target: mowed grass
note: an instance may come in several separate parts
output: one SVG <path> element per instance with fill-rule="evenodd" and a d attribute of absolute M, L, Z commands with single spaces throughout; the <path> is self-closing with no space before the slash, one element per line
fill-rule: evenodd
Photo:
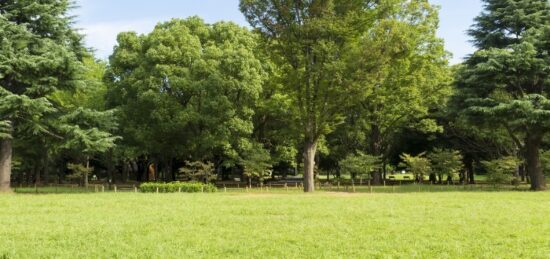
<path fill-rule="evenodd" d="M 272 193 L 162 194 L 114 193 L 28 195 L 16 194 L 0 196 L 0 258 L 247 258 L 497 258 L 548 258 L 550 254 L 550 193 L 514 192 L 456 192 L 373 194 L 325 193 L 307 194 L 278 192 Z"/>

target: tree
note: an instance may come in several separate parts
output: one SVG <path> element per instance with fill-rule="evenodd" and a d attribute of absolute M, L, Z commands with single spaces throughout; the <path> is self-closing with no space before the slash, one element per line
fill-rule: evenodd
<path fill-rule="evenodd" d="M 465 63 L 459 73 L 458 87 L 466 99 L 465 112 L 474 123 L 480 125 L 488 123 L 502 127 L 506 130 L 525 158 L 528 173 L 530 177 L 532 190 L 545 190 L 546 185 L 540 162 L 540 153 L 543 137 L 550 129 L 550 101 L 546 98 L 550 92 L 550 81 L 546 80 L 550 75 L 550 70 L 547 69 L 550 64 L 549 44 L 550 40 L 550 3 L 546 0 L 485 0 L 485 11 L 476 19 L 476 23 L 469 32 L 479 49 Z"/>
<path fill-rule="evenodd" d="M 436 8 L 432 6 L 426 1 L 393 1 L 399 7 L 380 15 L 376 23 L 365 31 L 357 42 L 351 46 L 353 54 L 349 62 L 353 68 L 350 75 L 350 83 L 359 84 L 363 86 L 357 102 L 347 102 L 345 123 L 327 138 L 332 148 L 339 152 L 355 152 L 355 150 L 362 150 L 370 154 L 381 157 L 385 164 L 388 160 L 390 154 L 398 149 L 396 141 L 408 130 L 424 133 L 441 132 L 442 128 L 436 122 L 433 117 L 434 113 L 443 109 L 451 92 L 451 76 L 447 60 L 448 56 L 442 40 L 436 36 L 439 21 Z M 382 180 L 382 166 L 373 176 L 374 182 L 380 184 Z M 402 153 L 401 149 L 395 153 Z"/>
<path fill-rule="evenodd" d="M 3 133 L 0 142 L 0 192 L 9 191 L 13 141 L 26 134 L 48 134 L 46 122 L 42 120 L 44 115 L 55 110 L 47 96 L 57 89 L 74 87 L 77 81 L 81 65 L 80 60 L 86 53 L 82 45 L 82 37 L 71 27 L 72 18 L 68 13 L 72 3 L 68 0 L 46 0 L 37 2 L 30 0 L 7 0 L 0 3 L 0 60 L 0 121 L 3 121 Z"/>
<path fill-rule="evenodd" d="M 460 172 L 463 168 L 463 158 L 459 151 L 453 150 L 439 149 L 437 148 L 427 155 L 431 163 L 433 172 L 439 176 L 440 184 L 443 176 L 447 176 L 447 181 L 452 181 L 452 179 L 457 177 Z"/>
<path fill-rule="evenodd" d="M 251 187 L 251 178 L 257 178 L 262 185 L 264 178 L 271 175 L 272 171 L 271 169 L 272 167 L 271 157 L 268 151 L 264 149 L 261 145 L 257 144 L 252 144 L 244 154 L 240 161 L 240 165 L 242 166 L 244 171 L 244 175 L 248 177 L 249 183 L 249 187 Z"/>
<path fill-rule="evenodd" d="M 257 0 L 241 0 L 240 5 L 241 10 L 249 22 L 264 38 L 269 44 L 278 64 L 282 67 L 286 85 L 285 89 L 289 94 L 296 117 L 296 124 L 300 131 L 303 145 L 304 177 L 304 192 L 314 192 L 314 179 L 315 157 L 320 138 L 333 131 L 344 119 L 343 109 L 350 100 L 361 92 L 362 85 L 346 81 L 348 74 L 347 60 L 351 57 L 350 48 L 374 22 L 378 11 L 383 11 L 386 4 L 378 1 L 321 1 Z"/>
<path fill-rule="evenodd" d="M 179 169 L 180 173 L 194 181 L 201 181 L 207 183 L 211 181 L 216 179 L 217 175 L 215 174 L 214 165 L 212 162 L 206 162 L 196 161 L 192 162 L 186 161 L 185 166 Z"/>
<path fill-rule="evenodd" d="M 546 150 L 542 152 L 541 153 L 541 162 L 544 174 L 547 176 L 550 176 L 550 150 Z"/>
<path fill-rule="evenodd" d="M 348 155 L 345 159 L 341 160 L 339 163 L 342 173 L 347 174 L 352 176 L 352 179 L 354 179 L 358 176 L 363 176 L 367 175 L 368 176 L 381 167 L 381 158 L 376 156 L 365 154 L 361 152 L 357 152 L 357 155 L 353 154 Z"/>
<path fill-rule="evenodd" d="M 487 181 L 494 184 L 495 186 L 498 184 L 510 184 L 516 171 L 518 167 L 521 162 L 517 157 L 510 156 L 508 157 L 504 157 L 499 159 L 488 161 L 483 161 L 482 163 L 487 171 Z"/>
<path fill-rule="evenodd" d="M 425 153 L 422 153 L 416 156 L 413 156 L 405 153 L 400 156 L 403 162 L 402 162 L 401 166 L 404 166 L 414 175 L 418 182 L 423 183 L 424 177 L 430 174 L 432 170 L 430 160 L 425 157 Z"/>
<path fill-rule="evenodd" d="M 145 157 L 156 164 L 160 164 L 163 180 L 175 179 L 175 173 L 172 169 L 174 160 L 178 158 L 191 161 L 213 161 L 216 165 L 233 166 L 238 161 L 242 146 L 248 143 L 253 132 L 253 123 L 254 107 L 261 93 L 264 74 L 260 60 L 256 56 L 256 37 L 245 28 L 240 27 L 233 23 L 220 22 L 210 25 L 195 16 L 185 20 L 177 19 L 158 24 L 150 34 L 140 36 L 132 32 L 118 34 L 118 43 L 113 54 L 110 58 L 110 66 L 105 79 L 110 86 L 108 95 L 109 107 L 117 108 L 121 123 L 125 125 L 120 131 L 124 146 L 135 151 L 133 155 Z"/>

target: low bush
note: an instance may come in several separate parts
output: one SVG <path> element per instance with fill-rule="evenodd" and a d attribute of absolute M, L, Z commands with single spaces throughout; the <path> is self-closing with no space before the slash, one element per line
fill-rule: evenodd
<path fill-rule="evenodd" d="M 140 185 L 140 191 L 143 192 L 149 193 L 153 192 L 157 192 L 157 187 L 159 192 L 166 193 L 185 192 L 189 193 L 198 192 L 216 192 L 217 188 L 212 184 L 206 184 L 198 182 L 177 182 L 163 183 L 152 182 L 148 183 L 144 183 Z"/>

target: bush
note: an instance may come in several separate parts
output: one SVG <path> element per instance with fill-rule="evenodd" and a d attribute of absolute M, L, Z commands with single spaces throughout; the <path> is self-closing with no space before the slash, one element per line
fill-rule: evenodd
<path fill-rule="evenodd" d="M 196 182 L 179 182 L 161 183 L 152 182 L 148 183 L 144 183 L 140 185 L 140 191 L 142 192 L 149 193 L 156 192 L 158 187 L 158 191 L 164 193 L 174 193 L 179 191 L 184 192 L 190 193 L 199 192 L 216 192 L 217 188 L 212 184 L 207 184 Z"/>
<path fill-rule="evenodd" d="M 432 166 L 433 172 L 439 176 L 439 180 L 442 181 L 443 176 L 447 176 L 449 180 L 455 179 L 459 176 L 459 172 L 463 169 L 462 156 L 459 151 L 454 150 L 438 149 L 434 149 L 428 156 L 431 162 Z"/>
<path fill-rule="evenodd" d="M 490 161 L 483 161 L 482 163 L 487 171 L 487 181 L 495 185 L 502 184 L 510 184 L 514 178 L 514 175 L 517 169 L 521 162 L 518 158 L 510 156 L 509 157 L 505 157 L 498 159 Z"/>
<path fill-rule="evenodd" d="M 425 176 L 429 175 L 431 172 L 431 164 L 430 160 L 425 157 L 425 153 L 424 152 L 416 156 L 412 156 L 405 153 L 399 156 L 404 161 L 399 165 L 405 167 L 416 177 L 417 181 L 422 182 Z"/>
<path fill-rule="evenodd" d="M 345 159 L 340 161 L 339 165 L 341 169 L 341 173 L 345 175 L 350 175 L 354 180 L 357 175 L 361 177 L 365 175 L 368 177 L 368 175 L 378 169 L 382 168 L 381 157 L 377 156 L 368 155 L 361 152 L 357 152 L 357 154 L 352 154 L 348 155 Z"/>

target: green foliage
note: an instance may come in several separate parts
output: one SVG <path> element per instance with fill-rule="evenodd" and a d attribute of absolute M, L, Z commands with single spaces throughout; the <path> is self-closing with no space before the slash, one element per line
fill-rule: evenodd
<path fill-rule="evenodd" d="M 271 157 L 268 151 L 259 145 L 256 144 L 244 153 L 243 158 L 240 160 L 240 164 L 243 168 L 243 174 L 249 178 L 256 178 L 262 183 L 265 178 L 271 176 L 272 170 Z"/>
<path fill-rule="evenodd" d="M 495 185 L 502 184 L 508 184 L 512 181 L 513 177 L 516 173 L 521 162 L 517 157 L 510 156 L 504 157 L 499 159 L 488 161 L 481 162 L 487 171 L 487 181 Z"/>
<path fill-rule="evenodd" d="M 183 176 L 187 177 L 192 180 L 195 181 L 209 182 L 216 179 L 217 177 L 213 163 L 208 161 L 209 162 L 196 161 L 192 162 L 186 161 L 185 163 L 185 167 L 179 168 L 179 172 L 183 174 Z"/>
<path fill-rule="evenodd" d="M 223 22 L 208 24 L 195 16 L 184 20 L 176 19 L 158 24 L 150 34 L 140 36 L 132 32 L 118 34 L 118 43 L 110 60 L 110 65 L 106 75 L 106 81 L 109 86 L 107 106 L 117 108 L 121 122 L 125 127 L 120 128 L 120 134 L 123 138 L 123 145 L 137 151 L 136 156 L 145 155 L 163 160 L 184 156 L 192 160 L 210 160 L 221 157 L 230 164 L 234 164 L 238 159 L 241 146 L 253 132 L 252 118 L 254 114 L 254 107 L 261 93 L 264 74 L 261 62 L 256 56 L 257 37 L 246 29 L 233 23 Z"/>
<path fill-rule="evenodd" d="M 339 162 L 339 165 L 343 174 L 350 175 L 354 178 L 358 176 L 367 176 L 374 171 L 380 169 L 382 165 L 381 164 L 381 158 L 377 156 L 368 155 L 361 152 L 357 152 L 357 154 L 350 154 L 344 159 Z"/>
<path fill-rule="evenodd" d="M 9 121 L 0 121 L 0 139 L 10 139 L 11 137 L 11 122 Z"/>
<path fill-rule="evenodd" d="M 148 193 L 158 192 L 165 193 L 173 193 L 181 191 L 186 193 L 205 192 L 216 192 L 217 188 L 212 184 L 208 183 L 208 184 L 196 182 L 177 182 L 163 183 L 150 182 L 141 184 L 139 188 L 141 192 Z"/>
<path fill-rule="evenodd" d="M 463 158 L 459 151 L 454 150 L 438 149 L 434 149 L 431 153 L 427 154 L 430 161 L 433 172 L 441 176 L 439 177 L 447 176 L 452 179 L 455 179 L 463 168 Z"/>
<path fill-rule="evenodd" d="M 550 5 L 547 0 L 483 0 L 485 11 L 480 16 L 476 17 L 474 26 L 469 30 L 469 34 L 473 37 L 475 45 L 481 49 L 494 47 L 499 48 L 504 48 L 512 44 L 519 43 L 526 32 L 531 28 L 538 27 L 548 22 L 550 13 L 548 11 Z"/>
<path fill-rule="evenodd" d="M 422 182 L 425 176 L 429 175 L 432 172 L 431 163 L 429 159 L 425 157 L 425 153 L 422 153 L 416 156 L 413 156 L 405 153 L 399 156 L 403 162 L 399 165 L 405 167 L 414 175 L 416 179 Z"/>
<path fill-rule="evenodd" d="M 91 174 L 93 172 L 94 168 L 92 167 L 87 168 L 85 165 L 80 164 L 68 163 L 67 165 L 67 169 L 68 169 L 73 173 L 67 176 L 70 179 L 81 179 L 87 175 Z"/>
<path fill-rule="evenodd" d="M 524 152 L 526 163 L 539 163 L 538 155 L 544 135 L 550 131 L 550 101 L 546 98 L 550 92 L 550 81 L 545 79 L 550 77 L 550 54 L 548 50 L 550 39 L 550 3 L 545 0 L 485 0 L 485 12 L 478 17 L 475 24 L 469 32 L 479 49 L 465 61 L 465 65 L 460 68 L 457 77 L 458 94 L 464 105 L 463 110 L 465 115 L 473 124 L 493 127 L 498 126 L 506 130 L 518 150 L 529 150 L 529 152 Z M 545 189 L 545 180 L 538 166 L 527 167 L 531 180 L 531 187 L 535 190 Z"/>
<path fill-rule="evenodd" d="M 544 174 L 548 177 L 550 177 L 550 150 L 546 150 L 541 152 L 541 156 L 540 156 L 542 167 Z"/>

